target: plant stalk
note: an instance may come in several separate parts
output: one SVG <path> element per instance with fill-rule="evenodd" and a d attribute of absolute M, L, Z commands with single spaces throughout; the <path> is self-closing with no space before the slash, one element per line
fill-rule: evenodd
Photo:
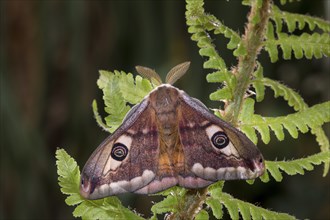
<path fill-rule="evenodd" d="M 242 42 L 247 50 L 247 54 L 239 57 L 238 70 L 236 74 L 237 80 L 237 84 L 234 93 L 233 100 L 229 102 L 227 107 L 225 116 L 226 120 L 236 126 L 238 122 L 238 117 L 244 101 L 245 93 L 249 87 L 250 79 L 255 69 L 256 65 L 256 60 L 259 53 L 262 47 L 266 29 L 267 23 L 269 19 L 270 13 L 270 0 L 263 0 L 261 8 L 259 8 L 256 0 L 252 4 L 250 13 L 248 17 L 248 22 Z M 257 22 L 255 21 L 258 15 L 260 20 Z"/>
<path fill-rule="evenodd" d="M 266 26 L 270 15 L 269 14 L 270 0 L 264 0 L 260 9 L 258 8 L 257 1 L 252 2 L 251 11 L 248 18 L 248 22 L 242 42 L 247 50 L 247 55 L 239 57 L 237 79 L 237 85 L 234 94 L 234 99 L 227 107 L 229 111 L 226 115 L 227 120 L 234 125 L 237 124 L 239 112 L 243 104 L 245 93 L 249 86 L 249 80 L 253 73 L 256 65 L 256 58 L 262 47 Z M 195 218 L 195 217 L 201 209 L 207 198 L 208 194 L 207 188 L 196 190 L 189 190 L 187 192 L 182 200 L 182 205 L 180 205 L 179 212 L 168 215 L 166 219 L 169 220 L 190 220 Z M 260 21 L 254 22 L 258 15 L 259 14 Z"/>

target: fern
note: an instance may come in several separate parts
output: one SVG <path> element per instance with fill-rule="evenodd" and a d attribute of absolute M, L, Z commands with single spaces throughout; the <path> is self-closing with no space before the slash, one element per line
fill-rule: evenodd
<path fill-rule="evenodd" d="M 330 151 L 325 151 L 327 152 L 321 152 L 305 158 L 295 160 L 287 161 L 266 161 L 266 168 L 267 172 L 266 172 L 259 178 L 264 182 L 268 182 L 269 180 L 268 172 L 272 175 L 274 179 L 278 182 L 282 181 L 283 177 L 280 171 L 280 169 L 282 170 L 289 175 L 294 175 L 299 174 L 303 175 L 305 171 L 303 170 L 311 171 L 314 169 L 313 165 L 319 165 L 322 163 L 329 163 L 330 161 Z"/>
<path fill-rule="evenodd" d="M 265 45 L 265 49 L 269 54 L 272 62 L 276 62 L 278 59 L 278 47 L 280 47 L 283 52 L 283 59 L 291 59 L 292 51 L 296 59 L 300 59 L 304 57 L 308 59 L 312 59 L 312 57 L 319 58 L 330 55 L 330 40 L 329 36 L 330 28 L 330 22 L 325 21 L 319 18 L 314 17 L 305 15 L 295 14 L 287 12 L 281 11 L 278 7 L 274 6 L 272 8 L 271 20 L 272 19 L 276 25 L 276 31 L 274 31 L 274 25 L 270 22 L 268 23 L 267 30 Z M 309 28 L 312 32 L 317 26 L 323 33 L 320 34 L 315 32 L 312 34 L 304 33 L 299 36 L 291 34 L 297 29 L 302 30 L 306 25 L 307 23 Z M 290 34 L 284 33 L 282 32 L 283 22 L 287 25 Z"/>
<path fill-rule="evenodd" d="M 185 195 L 187 191 L 185 189 L 175 186 L 158 194 L 158 195 L 167 196 L 163 200 L 157 203 L 152 206 L 151 210 L 153 214 L 153 218 L 157 220 L 157 214 L 170 213 L 175 213 L 179 212 L 180 208 L 180 204 L 182 203 L 182 199 Z"/>
<path fill-rule="evenodd" d="M 301 0 L 280 0 L 280 3 L 283 5 L 287 3 L 287 2 L 291 2 L 290 3 L 299 1 Z"/>
<path fill-rule="evenodd" d="M 257 143 L 257 138 L 254 129 L 258 130 L 261 136 L 261 138 L 265 144 L 269 143 L 270 139 L 270 134 L 269 127 L 273 130 L 278 140 L 284 140 L 284 133 L 283 128 L 287 129 L 290 135 L 294 138 L 298 138 L 298 131 L 305 133 L 308 131 L 308 128 L 314 129 L 323 125 L 323 123 L 330 121 L 330 101 L 305 109 L 302 111 L 285 116 L 275 117 L 263 117 L 257 114 L 253 114 L 254 110 L 254 100 L 250 98 L 246 100 L 246 102 L 240 116 L 241 125 L 241 129 L 253 142 Z"/>
<path fill-rule="evenodd" d="M 289 35 L 285 33 L 278 33 L 278 39 L 275 39 L 274 36 L 267 36 L 269 37 L 265 45 L 266 50 L 270 53 L 270 57 L 272 58 L 271 62 L 277 62 L 277 57 L 276 59 L 278 53 L 277 48 L 279 45 L 283 52 L 283 58 L 287 60 L 291 58 L 292 51 L 294 54 L 296 59 L 300 59 L 304 57 L 308 59 L 312 59 L 313 55 L 316 58 L 320 58 L 323 56 L 330 56 L 330 40 L 329 35 L 325 33 L 323 34 L 313 33 L 312 35 L 304 33 L 300 36 L 293 35 Z M 272 28 L 272 25 L 269 25 L 269 28 Z"/>
<path fill-rule="evenodd" d="M 135 81 L 132 74 L 127 74 L 121 70 L 121 72 L 117 71 L 112 72 L 104 71 L 100 71 L 100 76 L 97 82 L 98 87 L 103 91 L 103 97 L 105 106 L 105 111 L 109 115 L 105 118 L 106 126 L 102 121 L 98 113 L 96 101 L 94 99 L 93 105 L 93 109 L 94 115 L 99 125 L 107 131 L 112 132 L 118 128 L 122 122 L 123 119 L 130 109 L 128 103 L 135 104 L 142 100 L 144 96 L 148 94 L 152 89 L 151 83 L 147 80 L 137 75 Z"/>
<path fill-rule="evenodd" d="M 236 79 L 232 72 L 228 71 L 226 64 L 222 58 L 221 58 L 216 50 L 211 38 L 210 37 L 209 31 L 213 31 L 214 34 L 222 34 L 231 41 L 227 45 L 227 49 L 237 49 L 234 51 L 234 55 L 246 55 L 246 50 L 241 43 L 241 39 L 237 33 L 223 24 L 217 19 L 212 15 L 208 15 L 204 13 L 203 7 L 203 1 L 197 1 L 187 0 L 187 13 L 186 11 L 187 24 L 189 25 L 188 32 L 192 34 L 191 40 L 197 41 L 198 48 L 200 48 L 199 53 L 202 56 L 208 57 L 208 60 L 204 62 L 204 69 L 214 69 L 218 71 L 212 73 L 207 76 L 207 82 L 224 82 L 223 88 L 211 94 L 210 97 L 211 100 L 230 100 L 232 97 L 234 88 L 236 83 Z"/>
<path fill-rule="evenodd" d="M 80 173 L 79 168 L 76 163 L 74 159 L 67 154 L 65 150 L 59 148 L 56 152 L 58 179 L 61 190 L 63 194 L 69 195 L 65 201 L 69 206 L 75 205 L 77 206 L 74 211 L 73 214 L 74 217 L 81 217 L 84 219 L 134 219 L 144 219 L 132 211 L 122 206 L 120 200 L 116 197 L 109 197 L 104 199 L 94 200 L 86 200 L 80 196 L 79 190 L 80 180 Z"/>
<path fill-rule="evenodd" d="M 273 5 L 272 10 L 272 15 L 271 17 L 274 21 L 276 25 L 276 30 L 278 33 L 282 31 L 282 24 L 283 22 L 287 24 L 288 30 L 291 33 L 298 28 L 300 30 L 304 29 L 304 28 L 308 23 L 308 28 L 312 31 L 317 27 L 321 29 L 323 31 L 328 32 L 330 31 L 330 27 L 329 22 L 326 21 L 322 19 L 306 15 L 304 15 L 282 11 L 277 7 Z"/>
<path fill-rule="evenodd" d="M 213 215 L 218 219 L 221 219 L 223 215 L 223 207 L 225 207 L 230 215 L 231 219 L 240 219 L 239 214 L 243 220 L 250 219 L 295 219 L 294 217 L 287 214 L 283 213 L 274 212 L 240 200 L 233 198 L 230 194 L 224 193 L 221 189 L 223 185 L 223 181 L 219 183 L 215 184 L 210 187 L 209 188 L 210 197 L 206 198 L 206 203 L 212 210 Z"/>
<path fill-rule="evenodd" d="M 294 138 L 298 138 L 299 133 L 311 132 L 315 137 L 321 151 L 307 157 L 286 161 L 266 161 L 266 171 L 259 179 L 265 183 L 271 181 L 270 175 L 277 182 L 282 182 L 284 172 L 290 176 L 299 174 L 304 175 L 306 171 L 312 171 L 316 165 L 324 164 L 323 176 L 327 175 L 329 168 L 330 160 L 329 141 L 321 125 L 330 121 L 330 101 L 312 106 L 308 106 L 299 94 L 287 86 L 275 80 L 264 77 L 262 64 L 257 61 L 258 54 L 263 50 L 268 52 L 271 62 L 276 62 L 279 58 L 279 49 L 283 52 L 283 59 L 292 59 L 292 53 L 296 59 L 305 58 L 309 59 L 330 56 L 330 43 L 329 39 L 330 23 L 319 18 L 282 11 L 271 0 L 243 0 L 242 4 L 251 7 L 244 35 L 241 35 L 226 25 L 213 15 L 204 11 L 204 0 L 186 0 L 186 20 L 188 27 L 188 32 L 192 34 L 191 39 L 196 42 L 201 56 L 206 57 L 203 67 L 211 72 L 206 75 L 207 82 L 219 84 L 220 89 L 210 94 L 210 100 L 225 102 L 224 108 L 215 110 L 216 114 L 239 128 L 256 144 L 260 138 L 267 145 L 271 139 L 271 130 L 275 135 L 276 139 L 280 141 L 285 139 L 285 130 Z M 293 215 L 269 210 L 235 198 L 227 193 L 223 192 L 224 181 L 220 181 L 204 189 L 193 190 L 184 189 L 179 187 L 173 187 L 157 194 L 164 197 L 162 201 L 154 204 L 151 209 L 152 215 L 151 219 L 157 219 L 158 215 L 164 214 L 170 219 L 207 219 L 212 215 L 217 219 L 222 219 L 226 210 L 232 219 L 295 219 Z M 104 123 L 98 112 L 97 102 L 93 100 L 93 110 L 97 123 L 108 132 L 112 132 L 119 126 L 132 105 L 139 103 L 153 88 L 153 84 L 139 76 L 135 77 L 131 74 L 120 71 L 100 71 L 100 75 L 97 85 L 102 90 L 106 115 Z M 122 206 L 117 197 L 110 197 L 103 199 L 90 201 L 81 197 L 79 193 L 79 169 L 75 161 L 63 150 L 57 150 L 56 154 L 59 183 L 62 193 L 68 195 L 65 201 L 69 206 L 76 206 L 73 215 L 85 219 L 143 219 L 140 215 L 129 209 Z M 267 88 L 272 89 L 275 98 L 282 98 L 294 109 L 294 113 L 276 117 L 265 117 L 254 111 L 255 101 L 263 102 Z M 220 35 L 228 39 L 227 47 L 238 59 L 238 64 L 229 70 L 225 61 L 217 50 L 212 37 Z M 282 5 L 296 0 L 281 0 Z M 301 35 L 294 35 L 296 30 L 300 30 Z M 284 31 L 283 24 L 287 26 L 288 32 Z M 256 92 L 250 91 L 251 85 Z M 308 32 L 302 32 L 308 27 Z M 255 181 L 248 181 L 251 185 Z M 250 95 L 255 94 L 255 98 Z"/>

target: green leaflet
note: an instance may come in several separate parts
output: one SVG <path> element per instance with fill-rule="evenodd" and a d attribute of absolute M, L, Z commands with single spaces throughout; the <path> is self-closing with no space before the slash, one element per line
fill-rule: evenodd
<path fill-rule="evenodd" d="M 301 0 L 280 0 L 281 5 L 283 5 L 287 3 L 288 2 L 293 3 L 291 2 L 299 1 Z"/>
<path fill-rule="evenodd" d="M 102 118 L 99 114 L 98 112 L 98 108 L 96 100 L 93 100 L 92 107 L 94 116 L 98 125 L 106 131 L 110 133 L 111 133 L 111 127 L 110 127 L 103 122 Z"/>
<path fill-rule="evenodd" d="M 268 78 L 264 78 L 261 73 L 257 70 L 255 73 L 255 78 L 252 85 L 256 90 L 256 98 L 264 96 L 264 87 L 267 86 L 273 90 L 275 98 L 282 97 L 288 102 L 289 106 L 293 107 L 295 111 L 307 110 L 308 106 L 303 99 L 298 93 L 284 85 L 274 80 Z M 314 134 L 322 152 L 329 151 L 329 141 L 322 128 L 320 127 L 311 127 L 311 133 Z M 278 140 L 284 140 L 284 136 L 283 125 L 279 123 L 272 123 L 268 125 L 274 133 Z M 244 130 L 249 136 L 251 140 L 255 143 L 257 143 L 257 137 L 252 127 L 245 127 Z M 301 132 L 304 133 L 308 131 L 308 126 L 301 120 L 295 120 Z M 291 136 L 297 137 L 298 133 L 294 125 L 290 122 L 286 122 L 286 127 L 291 127 Z M 329 161 L 324 163 L 325 166 L 323 176 L 326 176 L 329 170 Z M 252 104 L 247 112 L 254 112 Z M 268 134 L 266 133 L 266 136 L 262 139 L 267 142 L 268 141 Z M 267 132 L 265 129 L 263 133 Z M 244 117 L 250 117 L 245 115 Z M 241 114 L 246 114 L 245 112 Z M 247 106 L 244 107 L 247 108 Z"/>
<path fill-rule="evenodd" d="M 303 175 L 305 171 L 306 170 L 310 171 L 314 169 L 314 165 L 319 165 L 322 163 L 329 163 L 330 161 L 330 151 L 325 151 L 327 152 L 321 152 L 308 157 L 289 161 L 266 161 L 266 170 L 267 170 L 262 177 L 260 177 L 263 182 L 268 182 L 269 180 L 268 173 L 270 173 L 273 178 L 278 182 L 282 181 L 283 177 L 281 172 L 280 169 L 284 172 L 289 175 L 294 175 L 299 174 Z"/>
<path fill-rule="evenodd" d="M 155 195 L 162 195 L 167 197 L 163 199 L 163 200 L 159 202 L 154 204 L 151 209 L 153 216 L 154 219 L 157 219 L 157 214 L 159 214 L 171 212 L 178 212 L 180 208 L 179 206 L 182 201 L 182 199 L 185 195 L 186 191 L 186 189 L 179 187 L 175 186 L 168 189 L 157 194 Z"/>
<path fill-rule="evenodd" d="M 178 202 L 178 198 L 172 195 L 169 195 L 160 202 L 159 202 L 154 205 L 153 204 L 151 211 L 155 214 L 153 215 L 160 214 L 170 212 L 175 212 L 179 209 L 177 209 Z"/>
<path fill-rule="evenodd" d="M 256 80 L 253 81 L 253 84 L 252 84 L 255 89 L 256 95 L 256 100 L 257 102 L 261 102 L 264 98 L 265 92 L 265 87 L 263 82 L 260 81 L 263 80 L 263 68 L 261 64 L 259 63 L 258 62 L 258 67 L 254 74 L 254 76 Z"/>
<path fill-rule="evenodd" d="M 321 29 L 321 30 L 325 32 L 329 32 L 330 30 L 330 23 L 322 19 L 316 17 L 312 17 L 312 16 L 293 13 L 282 11 L 276 6 L 273 6 L 272 14 L 272 18 L 275 22 L 276 26 L 276 32 L 279 32 L 278 33 L 282 31 L 282 22 L 284 22 L 288 27 L 288 31 L 292 33 L 294 31 L 298 28 L 300 30 L 302 30 L 308 23 L 308 28 L 312 31 L 317 27 Z"/>
<path fill-rule="evenodd" d="M 308 108 L 307 104 L 305 103 L 303 99 L 298 93 L 277 81 L 267 78 L 264 77 L 260 78 L 256 78 L 253 83 L 258 83 L 268 87 L 274 91 L 274 96 L 275 98 L 279 97 L 283 97 L 288 103 L 289 106 L 293 107 L 295 111 L 304 110 L 302 109 Z"/>
<path fill-rule="evenodd" d="M 221 219 L 223 217 L 223 213 L 222 208 L 223 208 L 222 204 L 216 199 L 211 197 L 206 200 L 206 203 L 212 210 L 214 217 L 218 218 L 216 219 Z"/>
<path fill-rule="evenodd" d="M 125 116 L 130 109 L 127 103 L 136 104 L 142 100 L 144 96 L 148 94 L 153 88 L 151 84 L 148 80 L 138 76 L 134 79 L 131 73 L 126 74 L 125 72 L 121 71 L 122 72 L 116 71 L 112 72 L 108 71 L 100 71 L 100 76 L 97 82 L 97 84 L 103 92 L 103 98 L 105 106 L 105 110 L 108 115 L 106 118 L 105 116 L 106 126 L 102 121 L 97 110 L 97 105 L 95 101 L 93 103 L 93 109 L 94 115 L 99 125 L 107 131 L 112 132 L 118 128 L 121 124 Z"/>
<path fill-rule="evenodd" d="M 202 211 L 201 209 L 197 215 L 196 215 L 194 219 L 197 220 L 205 220 L 209 219 L 209 215 L 207 211 L 202 209 Z"/>
<path fill-rule="evenodd" d="M 324 131 L 321 127 L 317 128 L 313 128 L 310 132 L 316 136 L 316 140 L 320 146 L 321 152 L 329 152 L 330 147 L 329 145 L 329 141 Z M 327 174 L 329 170 L 330 166 L 330 162 L 325 162 L 324 165 L 325 166 L 324 169 L 323 176 L 324 178 Z"/>
<path fill-rule="evenodd" d="M 215 16 L 203 12 L 205 11 L 197 8 L 202 7 L 204 2 L 201 0 L 187 0 L 187 9 L 186 16 L 187 24 L 189 25 L 188 32 L 192 34 L 191 40 L 197 41 L 197 45 L 200 49 L 199 51 L 200 55 L 208 58 L 202 66 L 206 69 L 215 69 L 217 71 L 207 76 L 207 80 L 210 82 L 225 82 L 223 88 L 209 95 L 211 100 L 227 100 L 231 99 L 236 83 L 236 79 L 233 75 L 227 68 L 225 63 L 217 51 L 208 32 L 213 31 L 214 35 L 221 34 L 230 40 L 226 47 L 229 49 L 234 49 L 234 56 L 242 56 L 247 53 L 241 42 L 241 38 L 236 32 L 222 24 Z"/>
<path fill-rule="evenodd" d="M 120 200 L 116 197 L 108 197 L 104 199 L 94 200 L 86 200 L 80 196 L 79 190 L 80 180 L 80 172 L 76 162 L 70 155 L 68 155 L 64 149 L 58 149 L 56 152 L 56 161 L 58 177 L 59 184 L 61 188 L 61 192 L 64 194 L 69 195 L 65 201 L 69 206 L 77 205 L 73 213 L 74 217 L 81 217 L 84 219 L 131 219 L 133 220 L 144 219 L 127 208 L 122 206 Z"/>
<path fill-rule="evenodd" d="M 59 184 L 61 187 L 61 192 L 64 194 L 69 195 L 68 200 L 69 204 L 71 205 L 81 200 L 80 195 L 78 197 L 77 195 L 79 192 L 80 173 L 79 168 L 76 163 L 74 159 L 67 154 L 64 150 L 57 150 L 56 152 L 56 156 L 57 162 L 56 160 L 58 178 Z"/>
<path fill-rule="evenodd" d="M 245 220 L 252 219 L 267 219 L 271 220 L 278 219 L 295 219 L 295 217 L 285 213 L 281 213 L 268 210 L 238 199 L 233 198 L 232 196 L 226 193 L 222 193 L 219 195 L 213 195 L 211 191 L 211 198 L 213 199 L 208 199 L 208 201 L 212 201 L 212 203 L 218 203 L 223 205 L 227 210 L 232 220 L 233 219 L 241 219 L 241 218 Z M 213 205 L 209 207 L 212 209 L 213 213 L 218 213 L 218 209 L 222 206 L 215 205 L 213 204 Z M 217 215 L 213 214 L 217 219 L 221 219 L 222 215 Z"/>
<path fill-rule="evenodd" d="M 274 35 L 274 29 L 273 25 L 269 21 L 267 32 L 267 39 L 265 43 L 265 49 L 269 54 L 272 62 L 276 62 L 278 59 L 278 45 L 283 52 L 283 59 L 291 59 L 292 51 L 296 59 L 300 59 L 304 57 L 308 59 L 316 58 L 320 58 L 324 56 L 330 56 L 330 39 L 328 33 L 321 33 L 323 34 L 315 33 L 311 34 L 305 33 L 299 36 L 295 35 L 290 35 L 281 32 L 277 33 L 277 39 Z"/>
<path fill-rule="evenodd" d="M 254 99 L 248 98 L 245 102 L 241 113 L 239 118 L 241 122 L 241 129 L 255 144 L 257 140 L 256 138 L 255 131 L 256 130 L 259 132 L 264 143 L 268 144 L 270 140 L 269 127 L 273 130 L 276 136 L 279 140 L 283 140 L 284 137 L 283 128 L 287 130 L 292 137 L 297 138 L 298 136 L 298 132 L 306 133 L 310 128 L 315 129 L 321 126 L 325 123 L 330 121 L 330 101 L 320 104 L 315 105 L 309 108 L 305 108 L 304 110 L 285 116 L 275 117 L 263 117 L 254 113 Z"/>

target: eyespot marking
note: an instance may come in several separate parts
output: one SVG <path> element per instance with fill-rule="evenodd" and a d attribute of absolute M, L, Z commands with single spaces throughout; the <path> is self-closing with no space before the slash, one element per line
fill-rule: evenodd
<path fill-rule="evenodd" d="M 123 144 L 119 143 L 115 143 L 112 148 L 111 153 L 111 157 L 116 160 L 118 161 L 122 161 L 127 157 L 128 153 L 128 148 Z"/>
<path fill-rule="evenodd" d="M 227 156 L 229 156 L 233 155 L 237 157 L 239 157 L 239 155 L 236 149 L 228 136 L 222 128 L 216 125 L 210 125 L 210 126 L 206 128 L 206 132 L 208 137 L 209 137 L 210 143 L 213 148 L 217 153 L 221 153 Z"/>
<path fill-rule="evenodd" d="M 225 132 L 219 131 L 215 133 L 214 133 L 212 137 L 211 138 L 212 143 L 216 148 L 221 149 L 225 148 L 229 143 L 229 139 Z"/>
<path fill-rule="evenodd" d="M 103 171 L 103 175 L 107 174 L 110 170 L 116 170 L 124 160 L 128 158 L 130 147 L 131 147 L 132 139 L 130 136 L 126 135 L 122 135 L 117 139 L 111 147 L 111 151 L 110 156 L 107 161 L 104 167 Z"/>

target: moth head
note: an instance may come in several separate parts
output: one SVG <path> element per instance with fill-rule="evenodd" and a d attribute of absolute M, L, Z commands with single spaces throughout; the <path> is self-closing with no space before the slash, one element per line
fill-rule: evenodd
<path fill-rule="evenodd" d="M 227 128 L 226 126 L 220 127 L 216 125 L 210 125 L 206 130 L 208 136 L 212 146 L 213 150 L 219 155 L 223 155 L 227 158 L 230 158 L 238 161 L 237 163 L 237 167 L 243 167 L 239 169 L 246 169 L 246 171 L 241 171 L 244 178 L 242 179 L 248 179 L 255 178 L 263 174 L 264 170 L 264 161 L 263 157 L 261 153 L 255 145 L 243 134 L 237 130 L 235 130 L 230 127 Z"/>

